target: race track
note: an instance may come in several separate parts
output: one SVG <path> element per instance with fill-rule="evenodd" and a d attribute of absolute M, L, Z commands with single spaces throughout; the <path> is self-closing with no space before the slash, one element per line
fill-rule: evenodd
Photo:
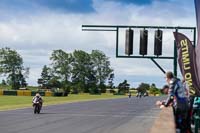
<path fill-rule="evenodd" d="M 155 105 L 156 100 L 162 99 L 159 97 L 149 97 L 139 98 L 133 97 L 130 99 L 126 98 L 109 100 L 103 100 L 86 102 L 82 102 L 66 104 L 50 106 L 45 106 L 41 112 L 41 114 L 33 114 L 33 110 L 34 109 L 30 108 L 8 111 L 0 111 L 0 133 L 148 133 L 155 119 L 157 118 L 160 111 Z"/>

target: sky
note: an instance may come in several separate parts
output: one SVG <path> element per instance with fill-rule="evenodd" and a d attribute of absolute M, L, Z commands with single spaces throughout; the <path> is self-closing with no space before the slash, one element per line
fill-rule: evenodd
<path fill-rule="evenodd" d="M 82 31 L 81 26 L 85 24 L 92 25 L 132 25 L 137 26 L 141 25 L 148 26 L 196 26 L 194 2 L 191 0 L 0 0 L 0 48 L 8 47 L 17 51 L 22 56 L 25 67 L 30 67 L 30 73 L 27 81 L 29 85 L 37 86 L 37 80 L 40 76 L 42 69 L 44 65 L 50 65 L 51 62 L 49 58 L 53 50 L 61 49 L 69 53 L 75 50 L 83 50 L 89 53 L 95 49 L 103 51 L 110 58 L 111 66 L 114 70 L 115 76 L 114 82 L 116 86 L 125 79 L 130 83 L 131 87 L 137 87 L 141 82 L 150 83 L 148 84 L 155 83 L 159 88 L 165 84 L 164 74 L 155 66 L 151 60 L 147 59 L 124 59 L 115 57 L 115 32 L 90 32 Z M 165 30 L 163 33 L 163 56 L 173 56 L 173 30 Z M 119 52 L 122 56 L 124 53 L 125 37 L 125 29 L 121 29 L 119 33 Z M 173 60 L 155 60 L 167 71 L 173 71 Z M 150 29 L 148 37 L 148 55 L 153 55 L 153 45 L 154 29 Z M 139 47 L 139 29 L 134 29 L 134 55 L 138 55 Z M 192 31 L 180 31 L 185 34 L 192 40 Z M 179 78 L 181 78 L 180 73 L 178 69 Z M 1 76 L 2 80 L 5 77 Z"/>

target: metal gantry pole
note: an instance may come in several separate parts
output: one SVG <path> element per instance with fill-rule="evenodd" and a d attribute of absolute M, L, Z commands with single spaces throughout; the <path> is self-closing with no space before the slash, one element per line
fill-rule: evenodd
<path fill-rule="evenodd" d="M 193 45 L 195 48 L 196 44 L 196 28 L 194 28 L 193 31 L 194 32 L 193 35 L 194 33 L 193 38 Z"/>
<path fill-rule="evenodd" d="M 120 28 L 116 27 L 116 57 L 118 57 L 118 47 L 119 37 L 118 39 L 119 33 L 119 29 Z"/>
<path fill-rule="evenodd" d="M 177 49 L 175 39 L 174 41 L 174 63 L 173 61 L 174 69 L 174 74 L 177 78 Z"/>

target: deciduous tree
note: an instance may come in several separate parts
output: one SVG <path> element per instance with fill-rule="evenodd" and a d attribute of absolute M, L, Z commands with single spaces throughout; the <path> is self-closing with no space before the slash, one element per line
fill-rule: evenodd
<path fill-rule="evenodd" d="M 22 57 L 14 50 L 10 50 L 12 49 L 5 47 L 7 48 L 4 48 L 0 49 L 0 74 L 4 74 L 7 78 L 8 83 L 12 86 L 12 89 L 19 89 L 19 87 L 23 87 L 27 85 L 25 78 L 28 74 L 29 70 L 29 68 L 24 68 L 23 63 L 23 61 Z"/>

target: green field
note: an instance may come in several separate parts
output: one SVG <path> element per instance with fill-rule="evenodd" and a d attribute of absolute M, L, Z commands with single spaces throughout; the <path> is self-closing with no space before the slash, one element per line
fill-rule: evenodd
<path fill-rule="evenodd" d="M 117 96 L 108 94 L 96 95 L 82 94 L 78 94 L 80 95 L 70 95 L 67 97 L 43 97 L 44 101 L 44 106 L 58 104 L 64 103 L 68 103 L 82 101 L 96 100 L 100 99 L 104 99 L 121 98 L 126 96 Z M 32 96 L 0 96 L 0 110 L 6 110 L 22 108 L 28 107 L 32 107 Z"/>

